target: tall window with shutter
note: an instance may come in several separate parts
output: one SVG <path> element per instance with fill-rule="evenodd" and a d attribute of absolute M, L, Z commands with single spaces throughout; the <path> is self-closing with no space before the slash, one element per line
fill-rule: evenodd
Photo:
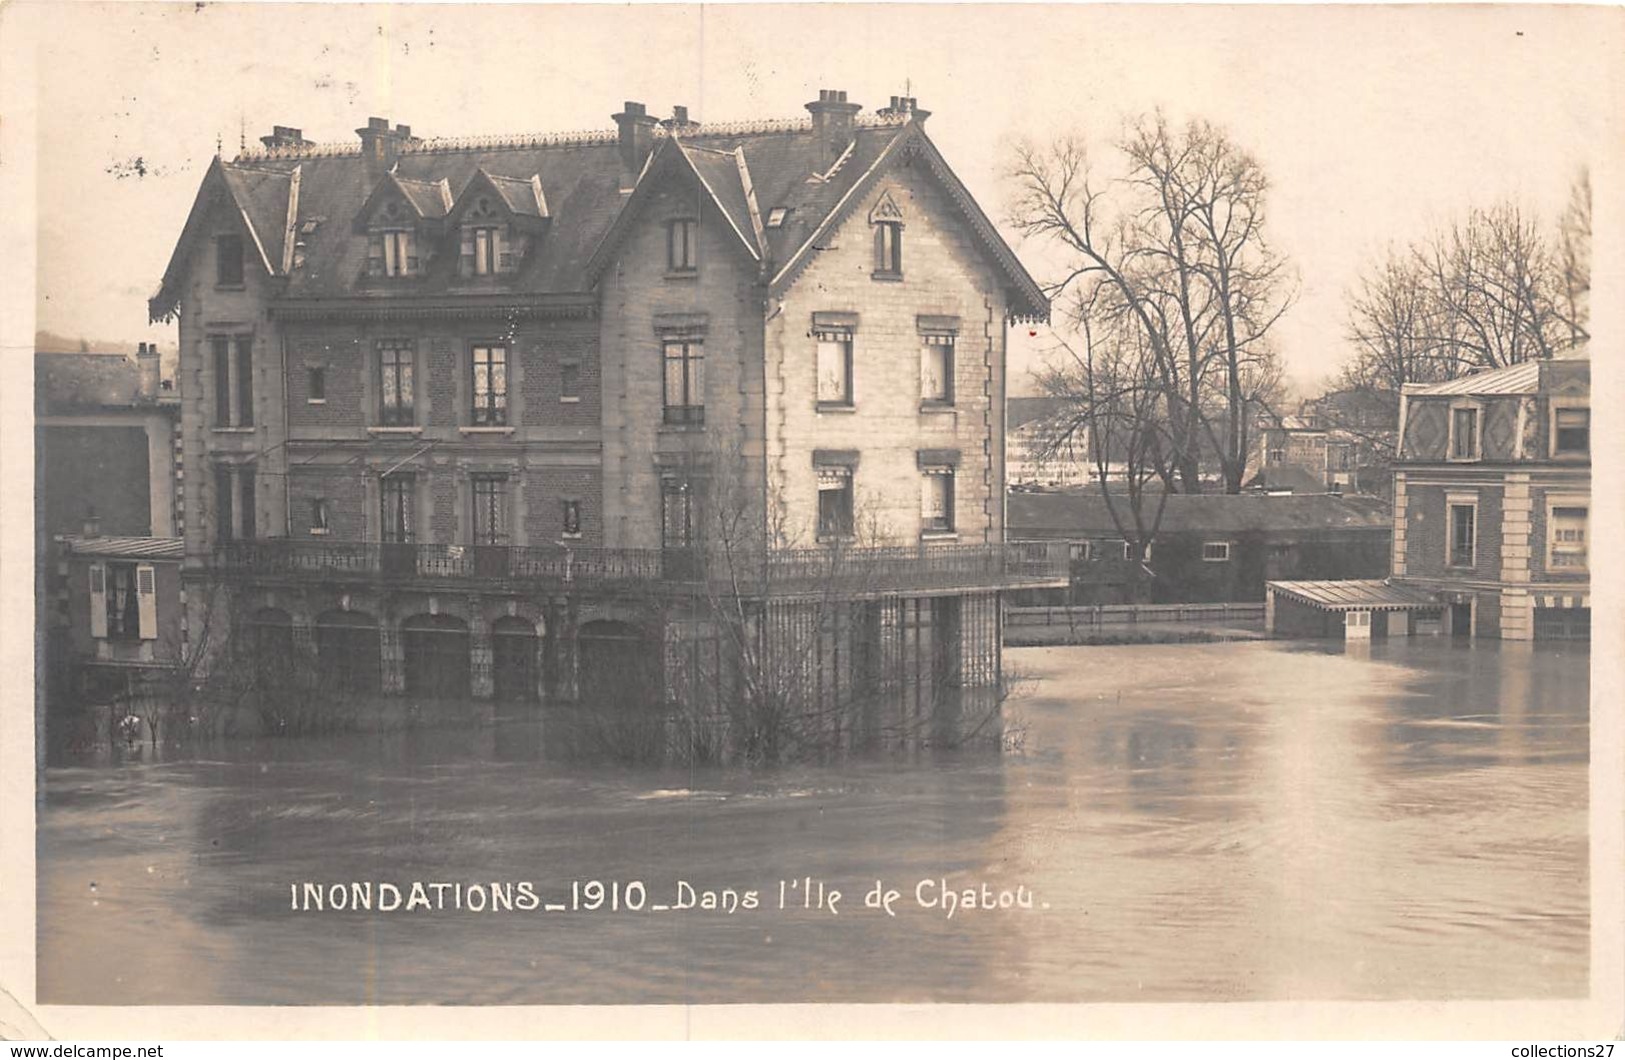
<path fill-rule="evenodd" d="M 953 383 L 956 336 L 949 332 L 928 332 L 921 335 L 921 402 L 926 405 L 947 406 L 954 404 L 954 390 Z"/>
<path fill-rule="evenodd" d="M 817 371 L 816 392 L 816 403 L 822 407 L 845 408 L 854 404 L 853 382 L 853 332 L 848 328 L 823 328 L 815 330 Z"/>
<path fill-rule="evenodd" d="M 954 469 L 950 466 L 927 466 L 923 470 L 921 520 L 922 530 L 928 533 L 946 533 L 954 531 Z"/>

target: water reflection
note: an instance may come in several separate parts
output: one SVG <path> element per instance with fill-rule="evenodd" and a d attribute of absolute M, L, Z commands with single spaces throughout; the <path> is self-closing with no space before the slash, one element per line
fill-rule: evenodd
<path fill-rule="evenodd" d="M 486 727 L 224 743 L 178 757 L 86 761 L 50 769 L 40 835 L 39 996 L 53 1003 L 505 1003 L 1117 1000 L 1577 996 L 1587 987 L 1587 655 L 1576 652 L 1428 640 L 1371 645 L 1365 655 L 1275 643 L 1019 649 L 1010 661 L 1037 678 L 1007 719 L 1024 736 L 1019 753 L 962 752 L 850 758 L 834 764 L 760 771 L 626 764 L 596 752 L 591 721 L 529 710 L 504 710 Z M 534 881 L 557 894 L 571 879 L 640 880 L 661 896 L 683 879 L 698 889 L 756 888 L 774 902 L 778 881 L 810 877 L 844 891 L 840 911 L 590 915 L 292 913 L 288 886 L 295 881 Z M 929 878 L 958 887 L 1026 885 L 1049 909 L 946 915 L 914 905 L 914 885 Z M 877 880 L 904 893 L 895 918 L 859 908 Z"/>

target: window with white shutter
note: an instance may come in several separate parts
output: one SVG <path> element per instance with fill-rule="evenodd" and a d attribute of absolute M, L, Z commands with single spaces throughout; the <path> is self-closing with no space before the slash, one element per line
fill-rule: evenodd
<path fill-rule="evenodd" d="M 105 569 L 102 564 L 91 564 L 88 569 L 90 602 L 90 629 L 92 638 L 100 639 L 107 637 L 107 611 Z"/>
<path fill-rule="evenodd" d="M 150 565 L 141 565 L 136 568 L 136 583 L 138 599 L 138 637 L 143 640 L 157 640 L 158 632 L 155 581 L 155 568 Z"/>

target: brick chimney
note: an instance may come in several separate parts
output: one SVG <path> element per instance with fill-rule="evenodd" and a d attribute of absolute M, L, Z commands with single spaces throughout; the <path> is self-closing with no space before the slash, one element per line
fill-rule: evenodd
<path fill-rule="evenodd" d="M 672 116 L 660 123 L 669 130 L 681 133 L 691 133 L 698 129 L 699 123 L 694 121 L 690 117 L 686 106 L 674 105 L 672 109 Z"/>
<path fill-rule="evenodd" d="M 819 146 L 821 168 L 826 168 L 836 161 L 852 141 L 853 118 L 862 109 L 860 104 L 847 102 L 847 93 L 843 90 L 820 89 L 818 100 L 804 105 L 812 116 L 814 134 Z"/>
<path fill-rule="evenodd" d="M 386 118 L 370 117 L 367 126 L 356 130 L 362 145 L 361 153 L 370 183 L 374 183 L 393 168 L 399 156 L 401 146 L 412 139 L 409 125 L 397 125 L 392 131 Z"/>
<path fill-rule="evenodd" d="M 915 97 L 891 96 L 888 107 L 881 109 L 878 114 L 889 117 L 908 117 L 917 122 L 922 122 L 929 117 L 930 112 L 919 108 Z"/>
<path fill-rule="evenodd" d="M 638 177 L 653 148 L 654 130 L 659 124 L 658 119 L 648 115 L 643 103 L 632 101 L 625 101 L 622 112 L 612 116 L 619 130 L 619 149 L 622 173 L 621 190 L 630 190 L 636 183 Z"/>
<path fill-rule="evenodd" d="M 145 401 L 152 401 L 156 399 L 159 386 L 160 360 L 156 345 L 143 342 L 138 344 L 138 351 L 136 357 L 138 369 L 138 399 Z"/>
<path fill-rule="evenodd" d="M 292 127 L 274 126 L 271 134 L 260 138 L 260 142 L 268 149 L 309 146 L 311 142 L 303 138 L 301 129 Z"/>
<path fill-rule="evenodd" d="M 100 520 L 95 508 L 92 504 L 86 508 L 86 513 L 82 528 L 83 536 L 87 538 L 100 537 Z"/>

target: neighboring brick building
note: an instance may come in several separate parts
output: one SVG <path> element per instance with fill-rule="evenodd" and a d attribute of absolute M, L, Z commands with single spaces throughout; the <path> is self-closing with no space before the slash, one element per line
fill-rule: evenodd
<path fill-rule="evenodd" d="M 37 353 L 35 359 L 36 493 L 39 559 L 45 570 L 46 607 L 43 625 L 47 698 L 53 710 L 71 709 L 85 702 L 125 692 L 142 679 L 170 669 L 179 659 L 181 596 L 178 576 L 182 546 L 176 535 L 183 489 L 178 452 L 180 401 L 170 382 L 160 378 L 159 353 L 142 342 L 136 356 L 96 353 Z"/>
<path fill-rule="evenodd" d="M 1394 464 L 1393 571 L 1385 582 L 1271 582 L 1270 588 L 1271 629 L 1303 635 L 1396 636 L 1422 631 L 1518 640 L 1589 639 L 1591 606 L 1589 575 L 1591 425 L 1589 359 L 1534 360 L 1434 384 L 1405 386 L 1401 401 L 1398 456 Z"/>
<path fill-rule="evenodd" d="M 1450 632 L 1522 640 L 1588 636 L 1590 619 L 1589 553 L 1591 432 L 1589 359 L 1534 361 L 1425 386 L 1407 386 L 1403 392 L 1399 457 L 1395 464 L 1394 582 L 1434 592 L 1446 607 L 1445 620 Z"/>
<path fill-rule="evenodd" d="M 1170 494 L 1145 569 L 1132 560 L 1103 497 L 1096 490 L 1065 493 L 1013 494 L 1008 502 L 1011 539 L 1067 542 L 1071 559 L 1071 581 L 1067 602 L 1081 604 L 1235 602 L 1264 600 L 1266 580 L 1284 578 L 1373 578 L 1388 573 L 1391 518 L 1389 506 L 1378 498 L 1321 494 L 1278 495 Z M 1027 592 L 1035 601 L 1056 595 L 1052 590 Z M 1127 518 L 1125 501 L 1116 502 L 1121 518 Z M 1148 511 L 1157 505 L 1155 496 L 1146 503 Z"/>
<path fill-rule="evenodd" d="M 1306 492 L 1333 491 L 1387 495 L 1391 480 L 1389 461 L 1394 447 L 1395 423 L 1392 413 L 1385 413 L 1380 402 L 1356 390 L 1331 391 L 1319 398 L 1302 402 L 1298 414 L 1277 416 L 1265 413 L 1258 423 L 1258 453 L 1253 465 L 1258 469 L 1248 485 L 1267 489 Z"/>
<path fill-rule="evenodd" d="M 151 310 L 154 319 L 179 318 L 186 464 L 204 486 L 187 494 L 187 576 L 236 584 L 237 620 L 311 639 L 324 667 L 359 652 L 371 658 L 357 682 L 385 690 L 522 698 L 573 694 L 580 658 L 632 637 L 671 643 L 676 625 L 657 629 L 616 602 L 632 583 L 695 582 L 723 498 L 745 495 L 756 548 L 909 544 L 914 556 L 869 587 L 887 613 L 921 614 L 921 600 L 949 597 L 990 616 L 1009 577 L 1003 529 L 1005 342 L 1012 321 L 1046 317 L 1046 300 L 923 131 L 927 114 L 906 98 L 870 116 L 836 92 L 822 92 L 805 119 L 707 127 L 679 108 L 665 121 L 628 102 L 607 133 L 427 141 L 377 118 L 358 131 L 360 145 L 318 146 L 279 126 L 260 150 L 211 164 Z M 958 583 L 920 591 L 918 574 L 951 558 Z M 441 664 L 416 672 L 408 659 L 432 648 Z"/>

